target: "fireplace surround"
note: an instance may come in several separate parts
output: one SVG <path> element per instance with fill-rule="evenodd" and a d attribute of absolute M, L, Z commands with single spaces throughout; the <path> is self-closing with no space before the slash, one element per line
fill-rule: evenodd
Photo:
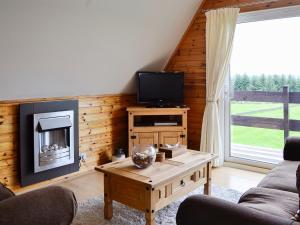
<path fill-rule="evenodd" d="M 20 104 L 20 149 L 19 160 L 20 164 L 19 169 L 20 180 L 21 186 L 25 186 L 71 173 L 79 170 L 78 123 L 78 100 L 68 100 L 66 101 L 40 102 L 36 103 Z"/>

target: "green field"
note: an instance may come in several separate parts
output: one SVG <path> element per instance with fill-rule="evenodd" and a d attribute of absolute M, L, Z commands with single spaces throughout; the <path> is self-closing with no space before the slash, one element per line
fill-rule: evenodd
<path fill-rule="evenodd" d="M 231 133 L 232 143 L 249 145 L 256 146 L 266 147 L 278 149 L 282 149 L 284 144 L 284 132 L 280 130 L 267 129 L 261 128 L 238 126 L 231 126 Z M 231 102 L 231 115 L 238 115 L 258 117 L 279 118 L 283 118 L 283 104 L 277 103 L 257 103 Z M 289 104 L 289 115 L 290 119 L 300 120 L 300 104 Z M 289 136 L 300 136 L 300 132 L 290 132 Z M 267 110 L 269 111 L 262 111 Z"/>

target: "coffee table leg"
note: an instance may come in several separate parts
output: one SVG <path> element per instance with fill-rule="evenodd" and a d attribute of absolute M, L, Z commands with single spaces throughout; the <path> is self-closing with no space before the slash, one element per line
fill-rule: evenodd
<path fill-rule="evenodd" d="M 152 186 L 148 186 L 147 188 L 146 186 L 146 202 L 145 209 L 146 207 L 145 213 L 146 225 L 155 225 L 155 211 L 154 207 L 155 203 L 155 199 L 153 195 L 154 191 L 154 188 Z"/>
<path fill-rule="evenodd" d="M 206 169 L 207 175 L 206 173 L 207 180 L 206 184 L 204 186 L 204 194 L 207 195 L 211 195 L 211 176 L 212 168 L 212 164 L 213 163 L 209 162 L 207 164 L 207 171 Z"/>
<path fill-rule="evenodd" d="M 146 225 L 155 225 L 155 214 L 150 212 L 146 212 L 145 215 L 146 221 Z"/>
<path fill-rule="evenodd" d="M 110 220 L 112 218 L 113 214 L 112 202 L 110 190 L 109 186 L 110 180 L 110 175 L 106 174 L 104 176 L 104 204 L 105 202 L 104 211 L 104 218 Z"/>
<path fill-rule="evenodd" d="M 111 220 L 109 219 L 111 219 L 113 215 L 112 202 L 110 199 L 106 198 L 105 199 L 104 214 L 105 219 Z"/>

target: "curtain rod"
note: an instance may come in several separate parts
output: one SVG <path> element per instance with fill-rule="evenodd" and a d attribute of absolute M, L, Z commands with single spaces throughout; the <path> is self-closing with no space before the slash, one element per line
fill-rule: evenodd
<path fill-rule="evenodd" d="M 239 8 L 244 7 L 257 5 L 261 4 L 270 3 L 275 3 L 279 1 L 277 0 L 261 0 L 263 1 L 259 1 L 250 3 L 244 3 L 232 5 L 229 5 L 224 7 L 213 9 L 202 9 L 199 11 L 204 13 L 212 10 L 214 10 L 226 8 Z"/>

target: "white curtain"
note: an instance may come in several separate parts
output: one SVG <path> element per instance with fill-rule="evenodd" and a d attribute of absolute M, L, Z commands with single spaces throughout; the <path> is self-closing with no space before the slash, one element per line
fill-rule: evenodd
<path fill-rule="evenodd" d="M 224 161 L 224 150 L 221 138 L 218 101 L 219 101 L 225 78 L 228 72 L 234 36 L 239 10 L 238 8 L 225 8 L 209 11 L 206 14 L 206 92 L 206 104 L 202 126 L 200 150 L 203 152 L 207 152 L 214 153 L 220 157 L 212 165 L 217 167 L 222 165 Z"/>

